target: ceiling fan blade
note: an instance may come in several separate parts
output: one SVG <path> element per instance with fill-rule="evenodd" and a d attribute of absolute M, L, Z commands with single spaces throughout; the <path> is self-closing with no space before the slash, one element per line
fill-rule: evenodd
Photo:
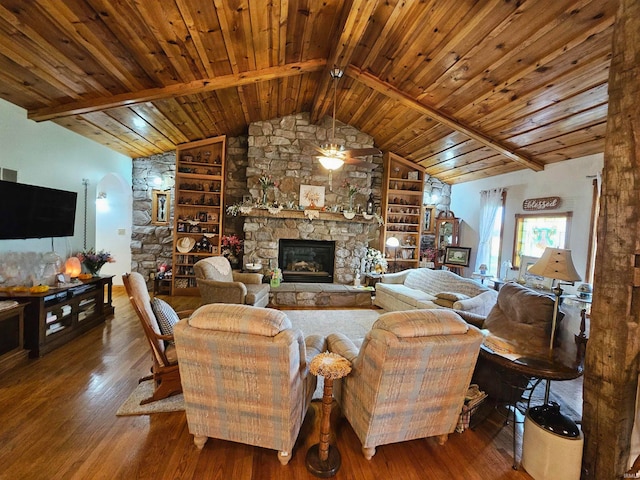
<path fill-rule="evenodd" d="M 306 145 L 313 149 L 317 152 L 322 156 L 330 156 L 329 152 L 326 150 L 310 142 L 305 142 L 305 146 Z"/>
<path fill-rule="evenodd" d="M 359 149 L 348 149 L 344 151 L 347 158 L 359 157 L 364 156 L 373 155 L 377 155 L 382 154 L 382 151 L 376 148 L 361 148 Z"/>

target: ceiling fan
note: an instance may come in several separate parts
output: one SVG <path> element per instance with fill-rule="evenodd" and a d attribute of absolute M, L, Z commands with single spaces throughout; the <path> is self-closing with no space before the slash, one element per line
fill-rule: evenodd
<path fill-rule="evenodd" d="M 345 149 L 344 145 L 338 145 L 335 141 L 336 108 L 337 98 L 337 80 L 342 77 L 344 72 L 335 66 L 330 72 L 333 82 L 334 91 L 332 127 L 330 143 L 319 146 L 311 145 L 320 154 L 317 158 L 323 167 L 329 170 L 329 188 L 332 189 L 332 171 L 341 168 L 344 163 L 353 164 L 361 166 L 375 167 L 372 163 L 356 158 L 363 156 L 381 154 L 381 150 L 374 148 Z"/>

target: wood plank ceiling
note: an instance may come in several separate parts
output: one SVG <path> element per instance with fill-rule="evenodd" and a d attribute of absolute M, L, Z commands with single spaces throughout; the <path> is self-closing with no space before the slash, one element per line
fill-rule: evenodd
<path fill-rule="evenodd" d="M 447 183 L 458 183 L 528 168 L 540 171 L 547 164 L 603 151 L 607 111 L 607 84 L 616 0 L 379 0 L 0 0 L 0 97 L 27 110 L 30 119 L 56 123 L 134 158 L 172 150 L 180 143 L 223 134 L 235 136 L 247 133 L 248 123 L 306 111 L 314 122 L 332 113 L 332 86 L 329 71 L 334 65 L 346 71 L 338 82 L 337 119 L 372 135 L 378 147 L 409 159 Z"/>

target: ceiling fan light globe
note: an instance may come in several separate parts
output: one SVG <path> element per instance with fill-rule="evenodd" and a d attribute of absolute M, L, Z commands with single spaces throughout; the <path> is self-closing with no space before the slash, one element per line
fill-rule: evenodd
<path fill-rule="evenodd" d="M 340 168 L 343 166 L 344 162 L 342 159 L 334 157 L 322 156 L 323 157 L 318 157 L 319 161 L 323 167 L 329 170 L 335 170 Z"/>

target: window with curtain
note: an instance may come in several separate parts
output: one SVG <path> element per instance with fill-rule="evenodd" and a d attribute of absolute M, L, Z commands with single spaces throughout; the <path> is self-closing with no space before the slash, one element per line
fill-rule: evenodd
<path fill-rule="evenodd" d="M 502 231 L 504 204 L 506 193 L 506 189 L 500 188 L 499 189 L 485 190 L 480 192 L 480 207 L 479 240 L 475 270 L 478 271 L 483 264 L 487 266 L 488 273 L 498 276 L 500 275 L 499 268 L 500 256 L 502 237 Z"/>

